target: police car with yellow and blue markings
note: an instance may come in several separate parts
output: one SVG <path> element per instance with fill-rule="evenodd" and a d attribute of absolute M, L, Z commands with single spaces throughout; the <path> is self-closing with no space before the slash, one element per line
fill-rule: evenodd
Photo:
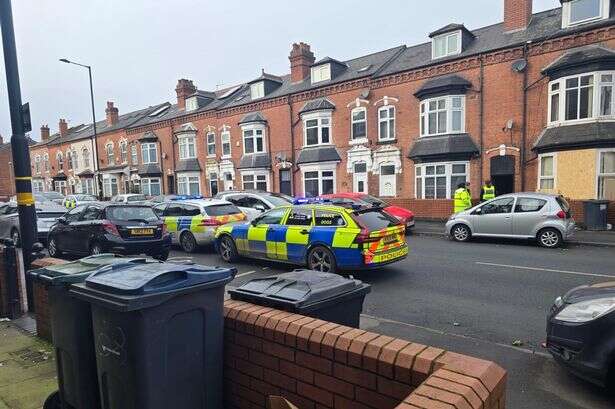
<path fill-rule="evenodd" d="M 324 201 L 304 200 L 295 205 L 276 208 L 264 213 L 250 222 L 231 223 L 217 228 L 216 235 L 216 247 L 222 258 L 228 262 L 234 262 L 239 256 L 283 262 L 306 266 L 310 269 L 325 272 L 335 272 L 339 270 L 374 268 L 404 259 L 408 253 L 404 226 L 399 221 L 379 208 L 347 208 L 328 204 Z"/>

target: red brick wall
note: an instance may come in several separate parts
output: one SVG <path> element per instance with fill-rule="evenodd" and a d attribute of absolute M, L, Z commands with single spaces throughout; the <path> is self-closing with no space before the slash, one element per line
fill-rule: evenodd
<path fill-rule="evenodd" d="M 9 147 L 5 147 L 0 150 L 0 201 L 7 201 L 11 196 L 15 195 L 15 188 L 13 175 L 14 175 L 12 167 L 8 162 L 12 162 L 12 152 Z"/>
<path fill-rule="evenodd" d="M 0 317 L 4 317 L 8 315 L 8 297 L 7 290 L 6 273 L 4 259 L 4 252 L 2 247 L 0 245 Z"/>
<path fill-rule="evenodd" d="M 265 408 L 267 395 L 281 395 L 301 409 L 330 408 L 380 409 L 393 408 L 403 409 L 462 408 L 474 407 L 500 409 L 505 407 L 506 372 L 494 363 L 399 339 L 342 326 L 311 318 L 236 301 L 226 301 L 225 306 L 225 354 L 224 358 L 225 408 Z"/>
<path fill-rule="evenodd" d="M 50 342 L 52 341 L 51 326 L 51 320 L 49 308 L 48 293 L 47 288 L 36 280 L 33 285 L 33 291 L 36 326 L 38 336 Z M 64 260 L 52 258 L 45 258 L 43 259 L 39 259 L 32 262 L 32 269 L 36 269 L 45 267 L 56 264 L 63 264 L 67 262 Z"/>

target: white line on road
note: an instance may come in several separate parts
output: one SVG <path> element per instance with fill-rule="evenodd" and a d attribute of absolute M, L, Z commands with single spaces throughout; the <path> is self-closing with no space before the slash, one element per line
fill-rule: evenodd
<path fill-rule="evenodd" d="M 481 262 L 476 262 L 476 264 L 481 265 L 506 268 L 527 270 L 538 271 L 542 271 L 558 273 L 563 274 L 585 276 L 600 277 L 611 278 L 615 278 L 615 276 L 611 275 L 600 274 L 590 273 L 571 271 L 552 269 L 535 267 L 524 266 L 520 266 L 501 264 Z"/>
<path fill-rule="evenodd" d="M 252 274 L 256 273 L 256 271 L 249 271 L 244 273 L 238 274 L 234 277 L 237 278 L 238 278 L 246 276 Z"/>

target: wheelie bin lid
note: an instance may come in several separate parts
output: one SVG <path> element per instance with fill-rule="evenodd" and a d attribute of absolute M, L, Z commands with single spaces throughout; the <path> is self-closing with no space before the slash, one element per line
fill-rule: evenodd
<path fill-rule="evenodd" d="M 103 267 L 92 274 L 82 283 L 72 284 L 70 292 L 77 297 L 117 311 L 132 311 L 156 306 L 175 296 L 214 287 L 223 286 L 234 278 L 237 270 L 233 268 L 212 267 L 193 264 L 162 263 L 154 264 L 146 264 L 133 263 Z"/>
<path fill-rule="evenodd" d="M 366 294 L 370 291 L 370 285 L 366 284 L 359 280 L 344 277 L 336 274 L 319 272 L 312 270 L 300 269 L 292 272 L 263 278 L 256 278 L 235 289 L 229 291 L 231 298 L 256 304 L 277 307 L 284 307 L 296 310 L 309 307 L 315 304 L 342 296 L 349 293 L 360 291 Z"/>
<path fill-rule="evenodd" d="M 37 279 L 45 284 L 55 286 L 66 285 L 83 281 L 94 272 L 107 266 L 117 266 L 129 263 L 160 263 L 153 259 L 130 257 L 124 257 L 109 253 L 89 256 L 75 261 L 62 264 L 52 265 L 29 271 L 30 277 Z"/>

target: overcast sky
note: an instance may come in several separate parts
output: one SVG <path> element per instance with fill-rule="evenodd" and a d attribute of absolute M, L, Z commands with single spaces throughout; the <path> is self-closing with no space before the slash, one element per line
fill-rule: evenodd
<path fill-rule="evenodd" d="M 47 124 L 55 133 L 59 118 L 66 118 L 70 125 L 91 122 L 87 70 L 58 62 L 61 57 L 92 65 L 97 119 L 103 119 L 106 100 L 114 101 L 121 114 L 166 101 L 175 101 L 174 88 L 178 78 L 192 79 L 199 89 L 210 90 L 257 78 L 262 67 L 269 73 L 281 75 L 289 72 L 288 56 L 293 42 L 309 42 L 317 59 L 327 56 L 344 60 L 403 44 L 412 45 L 426 41 L 427 33 L 452 22 L 464 23 L 470 30 L 502 21 L 503 0 L 389 0 L 385 2 L 348 0 L 274 1 L 198 0 L 12 0 L 23 102 L 30 102 L 33 127 L 32 137 L 38 140 L 40 125 Z M 0 63 L 0 132 L 7 140 L 11 135 L 4 67 Z M 559 6 L 559 0 L 534 0 L 534 12 Z"/>

